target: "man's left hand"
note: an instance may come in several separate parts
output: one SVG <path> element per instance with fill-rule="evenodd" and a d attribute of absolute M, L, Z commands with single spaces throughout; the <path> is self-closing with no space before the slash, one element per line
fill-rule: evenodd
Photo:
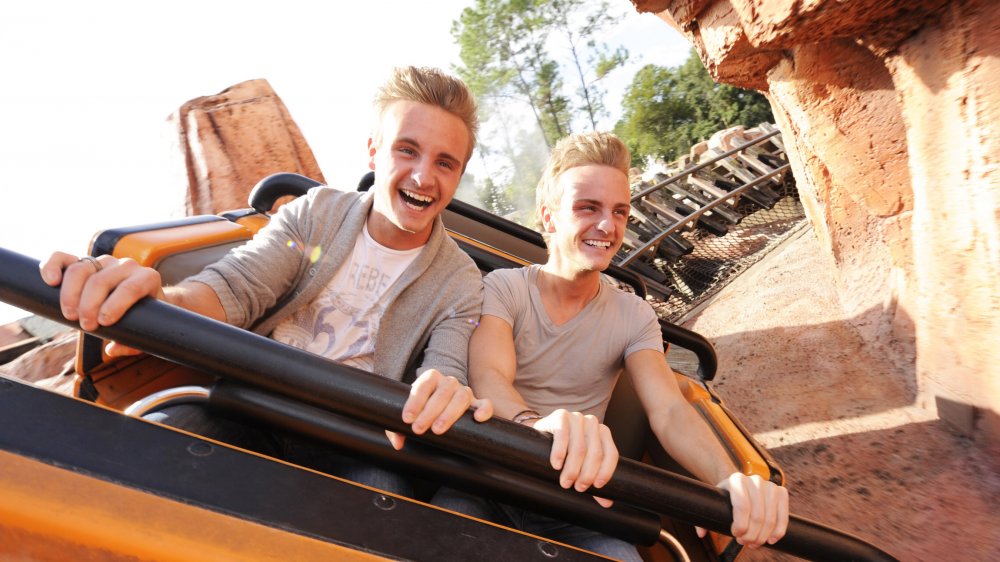
<path fill-rule="evenodd" d="M 732 536 L 741 544 L 751 548 L 756 548 L 765 544 L 773 544 L 783 537 L 787 529 L 789 516 L 788 493 L 786 489 L 756 475 L 748 476 L 737 471 L 718 484 L 718 487 L 728 490 L 733 508 L 733 523 L 731 529 Z M 699 537 L 705 535 L 704 529 L 698 528 Z"/>
<path fill-rule="evenodd" d="M 469 387 L 462 384 L 454 377 L 446 376 L 433 368 L 423 372 L 412 385 L 409 397 L 403 408 L 402 417 L 404 423 L 410 424 L 414 434 L 421 435 L 429 429 L 436 435 L 444 434 L 468 409 L 473 408 L 475 420 L 481 422 L 488 420 L 493 414 L 493 405 L 489 399 L 476 399 Z M 396 450 L 400 450 L 405 442 L 405 436 L 394 432 L 386 431 L 389 441 Z"/>

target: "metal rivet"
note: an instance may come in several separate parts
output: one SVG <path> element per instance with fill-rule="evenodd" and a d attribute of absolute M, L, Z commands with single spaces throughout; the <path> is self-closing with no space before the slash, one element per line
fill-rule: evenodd
<path fill-rule="evenodd" d="M 394 498 L 383 494 L 375 495 L 374 502 L 373 500 L 374 505 L 380 509 L 388 511 L 393 509 L 397 506 Z"/>
<path fill-rule="evenodd" d="M 558 557 L 559 552 L 557 546 L 553 544 L 548 542 L 541 541 L 537 543 L 539 549 L 544 556 L 548 558 L 554 558 Z"/>
<path fill-rule="evenodd" d="M 310 268 L 308 271 L 309 276 L 315 276 L 316 274 L 316 269 L 314 268 Z"/>
<path fill-rule="evenodd" d="M 206 456 L 211 455 L 214 449 L 212 445 L 202 442 L 197 442 L 190 444 L 187 448 L 188 452 L 192 455 L 202 457 Z"/>

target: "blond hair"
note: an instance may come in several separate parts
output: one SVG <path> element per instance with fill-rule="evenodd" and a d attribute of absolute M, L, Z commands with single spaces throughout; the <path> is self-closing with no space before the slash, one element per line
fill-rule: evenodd
<path fill-rule="evenodd" d="M 476 101 L 466 85 L 459 79 L 449 75 L 436 68 L 408 66 L 394 69 L 391 77 L 377 91 L 374 102 L 377 117 L 379 123 L 387 108 L 396 101 L 410 101 L 438 107 L 458 117 L 464 124 L 469 132 L 470 144 L 464 163 L 468 162 L 476 145 L 479 126 Z M 373 135 L 377 145 L 380 141 L 380 126 Z"/>
<path fill-rule="evenodd" d="M 558 182 L 560 175 L 570 169 L 588 165 L 602 165 L 609 166 L 621 171 L 628 177 L 631 160 L 630 151 L 623 141 L 614 134 L 606 132 L 589 132 L 569 135 L 560 140 L 553 149 L 538 184 L 536 191 L 536 221 L 547 242 L 548 238 L 542 227 L 542 206 L 556 210 L 563 194 Z"/>

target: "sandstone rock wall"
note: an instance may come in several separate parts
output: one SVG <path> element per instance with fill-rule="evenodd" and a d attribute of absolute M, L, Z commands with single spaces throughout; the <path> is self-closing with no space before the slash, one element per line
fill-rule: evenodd
<path fill-rule="evenodd" d="M 941 416 L 966 431 L 1000 441 L 1000 252 L 1000 25 L 1000 2 L 989 0 L 802 1 L 748 0 L 632 0 L 639 12 L 653 12 L 690 38 L 708 69 L 718 81 L 763 91 L 772 104 L 808 216 L 836 268 L 840 302 L 852 318 L 851 323 L 866 340 L 911 374 L 918 403 L 938 410 Z"/>
<path fill-rule="evenodd" d="M 257 79 L 239 83 L 215 95 L 200 97 L 187 102 L 168 119 L 176 128 L 189 183 L 185 206 L 187 215 L 217 213 L 229 210 L 246 208 L 249 192 L 260 179 L 277 172 L 295 172 L 325 182 L 314 155 L 284 104 L 265 79 Z"/>

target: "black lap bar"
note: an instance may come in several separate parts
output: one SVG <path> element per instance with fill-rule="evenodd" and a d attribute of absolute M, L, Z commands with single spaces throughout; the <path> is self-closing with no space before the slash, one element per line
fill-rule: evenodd
<path fill-rule="evenodd" d="M 239 383 L 222 380 L 211 389 L 209 407 L 224 414 L 233 414 L 269 427 L 276 427 L 307 436 L 355 452 L 384 467 L 431 480 L 451 487 L 523 507 L 549 516 L 611 535 L 631 543 L 650 546 L 657 540 L 661 527 L 658 515 L 617 503 L 610 508 L 602 508 L 588 495 L 561 488 L 526 475 L 475 460 L 408 439 L 403 449 L 398 452 L 391 447 L 383 430 L 367 424 Z"/>
<path fill-rule="evenodd" d="M 152 299 L 145 299 L 133 307 L 116 325 L 95 329 L 92 334 L 119 342 L 173 362 L 206 371 L 413 437 L 400 415 L 410 391 L 407 384 L 342 365 L 260 336 Z M 715 531 L 728 534 L 733 519 L 728 493 L 703 483 L 628 459 L 622 459 L 611 481 L 599 492 L 602 496 Z M 416 438 L 438 447 L 510 468 L 556 484 L 559 475 L 549 464 L 551 437 L 507 420 L 493 419 L 479 424 L 468 412 L 444 435 L 427 434 Z M 771 548 L 810 560 L 896 560 L 882 550 L 854 536 L 798 516 L 791 516 L 786 536 Z M 42 316 L 75 327 L 75 323 L 65 320 L 59 311 L 58 289 L 45 285 L 39 276 L 39 261 L 0 248 L 0 300 Z"/>

